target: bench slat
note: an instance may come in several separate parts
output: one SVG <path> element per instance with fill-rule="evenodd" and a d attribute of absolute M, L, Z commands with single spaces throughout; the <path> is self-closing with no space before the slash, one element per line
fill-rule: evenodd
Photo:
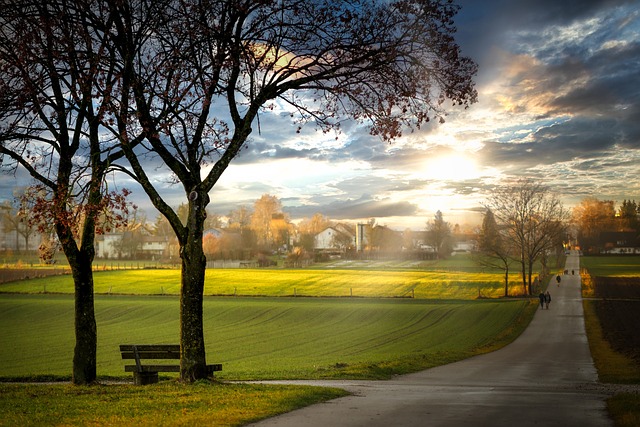
<path fill-rule="evenodd" d="M 180 372 L 180 365 L 141 365 L 141 372 Z M 125 372 L 138 372 L 138 369 L 136 365 L 125 365 Z"/>
<path fill-rule="evenodd" d="M 152 371 L 161 372 L 180 372 L 180 365 L 141 365 L 142 372 L 154 372 Z M 222 371 L 222 364 L 213 364 L 211 365 L 207 365 L 207 369 L 212 372 L 218 371 Z M 137 372 L 137 365 L 125 365 L 125 372 Z"/>
<path fill-rule="evenodd" d="M 124 345 L 120 345 L 120 352 L 133 352 L 135 346 L 139 352 L 144 351 L 170 351 L 174 352 L 175 351 L 180 352 L 180 344 L 165 344 L 145 345 L 130 345 L 126 344 Z"/>
<path fill-rule="evenodd" d="M 211 370 L 212 371 L 222 371 L 222 364 L 213 364 L 211 365 L 207 365 L 207 368 Z"/>
<path fill-rule="evenodd" d="M 138 355 L 140 359 L 180 359 L 180 352 L 144 352 L 138 351 Z M 136 357 L 134 352 L 122 352 L 122 359 L 135 359 Z"/>

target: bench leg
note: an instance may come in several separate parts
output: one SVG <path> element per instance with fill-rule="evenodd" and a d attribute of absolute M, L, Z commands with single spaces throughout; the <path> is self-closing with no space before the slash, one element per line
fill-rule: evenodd
<path fill-rule="evenodd" d="M 158 378 L 158 372 L 133 372 L 134 380 L 134 385 L 145 385 L 158 383 L 159 379 Z"/>

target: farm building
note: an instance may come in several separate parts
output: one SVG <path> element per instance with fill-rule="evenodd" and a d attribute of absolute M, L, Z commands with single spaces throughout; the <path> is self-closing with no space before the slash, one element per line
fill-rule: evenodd
<path fill-rule="evenodd" d="M 355 243 L 355 235 L 349 227 L 343 224 L 336 224 L 338 225 L 328 227 L 316 235 L 314 241 L 314 251 L 324 252 L 343 251 L 348 248 L 353 246 Z"/>
<path fill-rule="evenodd" d="M 609 254 L 640 254 L 640 237 L 637 232 L 604 232 L 600 234 L 600 242 L 602 249 L 602 253 Z"/>

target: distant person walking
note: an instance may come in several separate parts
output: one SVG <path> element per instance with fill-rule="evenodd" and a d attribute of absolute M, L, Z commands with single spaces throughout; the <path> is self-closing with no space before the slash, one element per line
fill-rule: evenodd
<path fill-rule="evenodd" d="M 540 305 L 542 309 L 544 309 L 545 297 L 545 295 L 542 291 L 539 295 Z"/>
<path fill-rule="evenodd" d="M 548 290 L 544 295 L 544 301 L 546 305 L 546 309 L 549 309 L 549 305 L 551 301 L 551 296 Z"/>
<path fill-rule="evenodd" d="M 561 280 L 561 276 L 559 275 L 557 275 L 556 280 L 559 288 Z"/>

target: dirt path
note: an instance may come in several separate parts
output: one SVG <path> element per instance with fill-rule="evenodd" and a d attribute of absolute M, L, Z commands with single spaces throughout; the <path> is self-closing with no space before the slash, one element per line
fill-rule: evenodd
<path fill-rule="evenodd" d="M 612 426 L 606 414 L 604 400 L 613 392 L 597 382 L 597 374 L 593 365 L 584 328 L 579 276 L 570 274 L 571 270 L 579 271 L 579 257 L 574 254 L 569 256 L 566 265 L 569 275 L 564 276 L 559 287 L 553 278 L 549 285 L 552 300 L 549 310 L 539 309 L 528 329 L 512 344 L 498 351 L 440 367 L 386 381 L 307 381 L 287 382 L 342 387 L 355 395 L 308 407 L 260 422 L 255 426 L 316 426 L 320 427 L 339 426 L 515 426 Z"/>

